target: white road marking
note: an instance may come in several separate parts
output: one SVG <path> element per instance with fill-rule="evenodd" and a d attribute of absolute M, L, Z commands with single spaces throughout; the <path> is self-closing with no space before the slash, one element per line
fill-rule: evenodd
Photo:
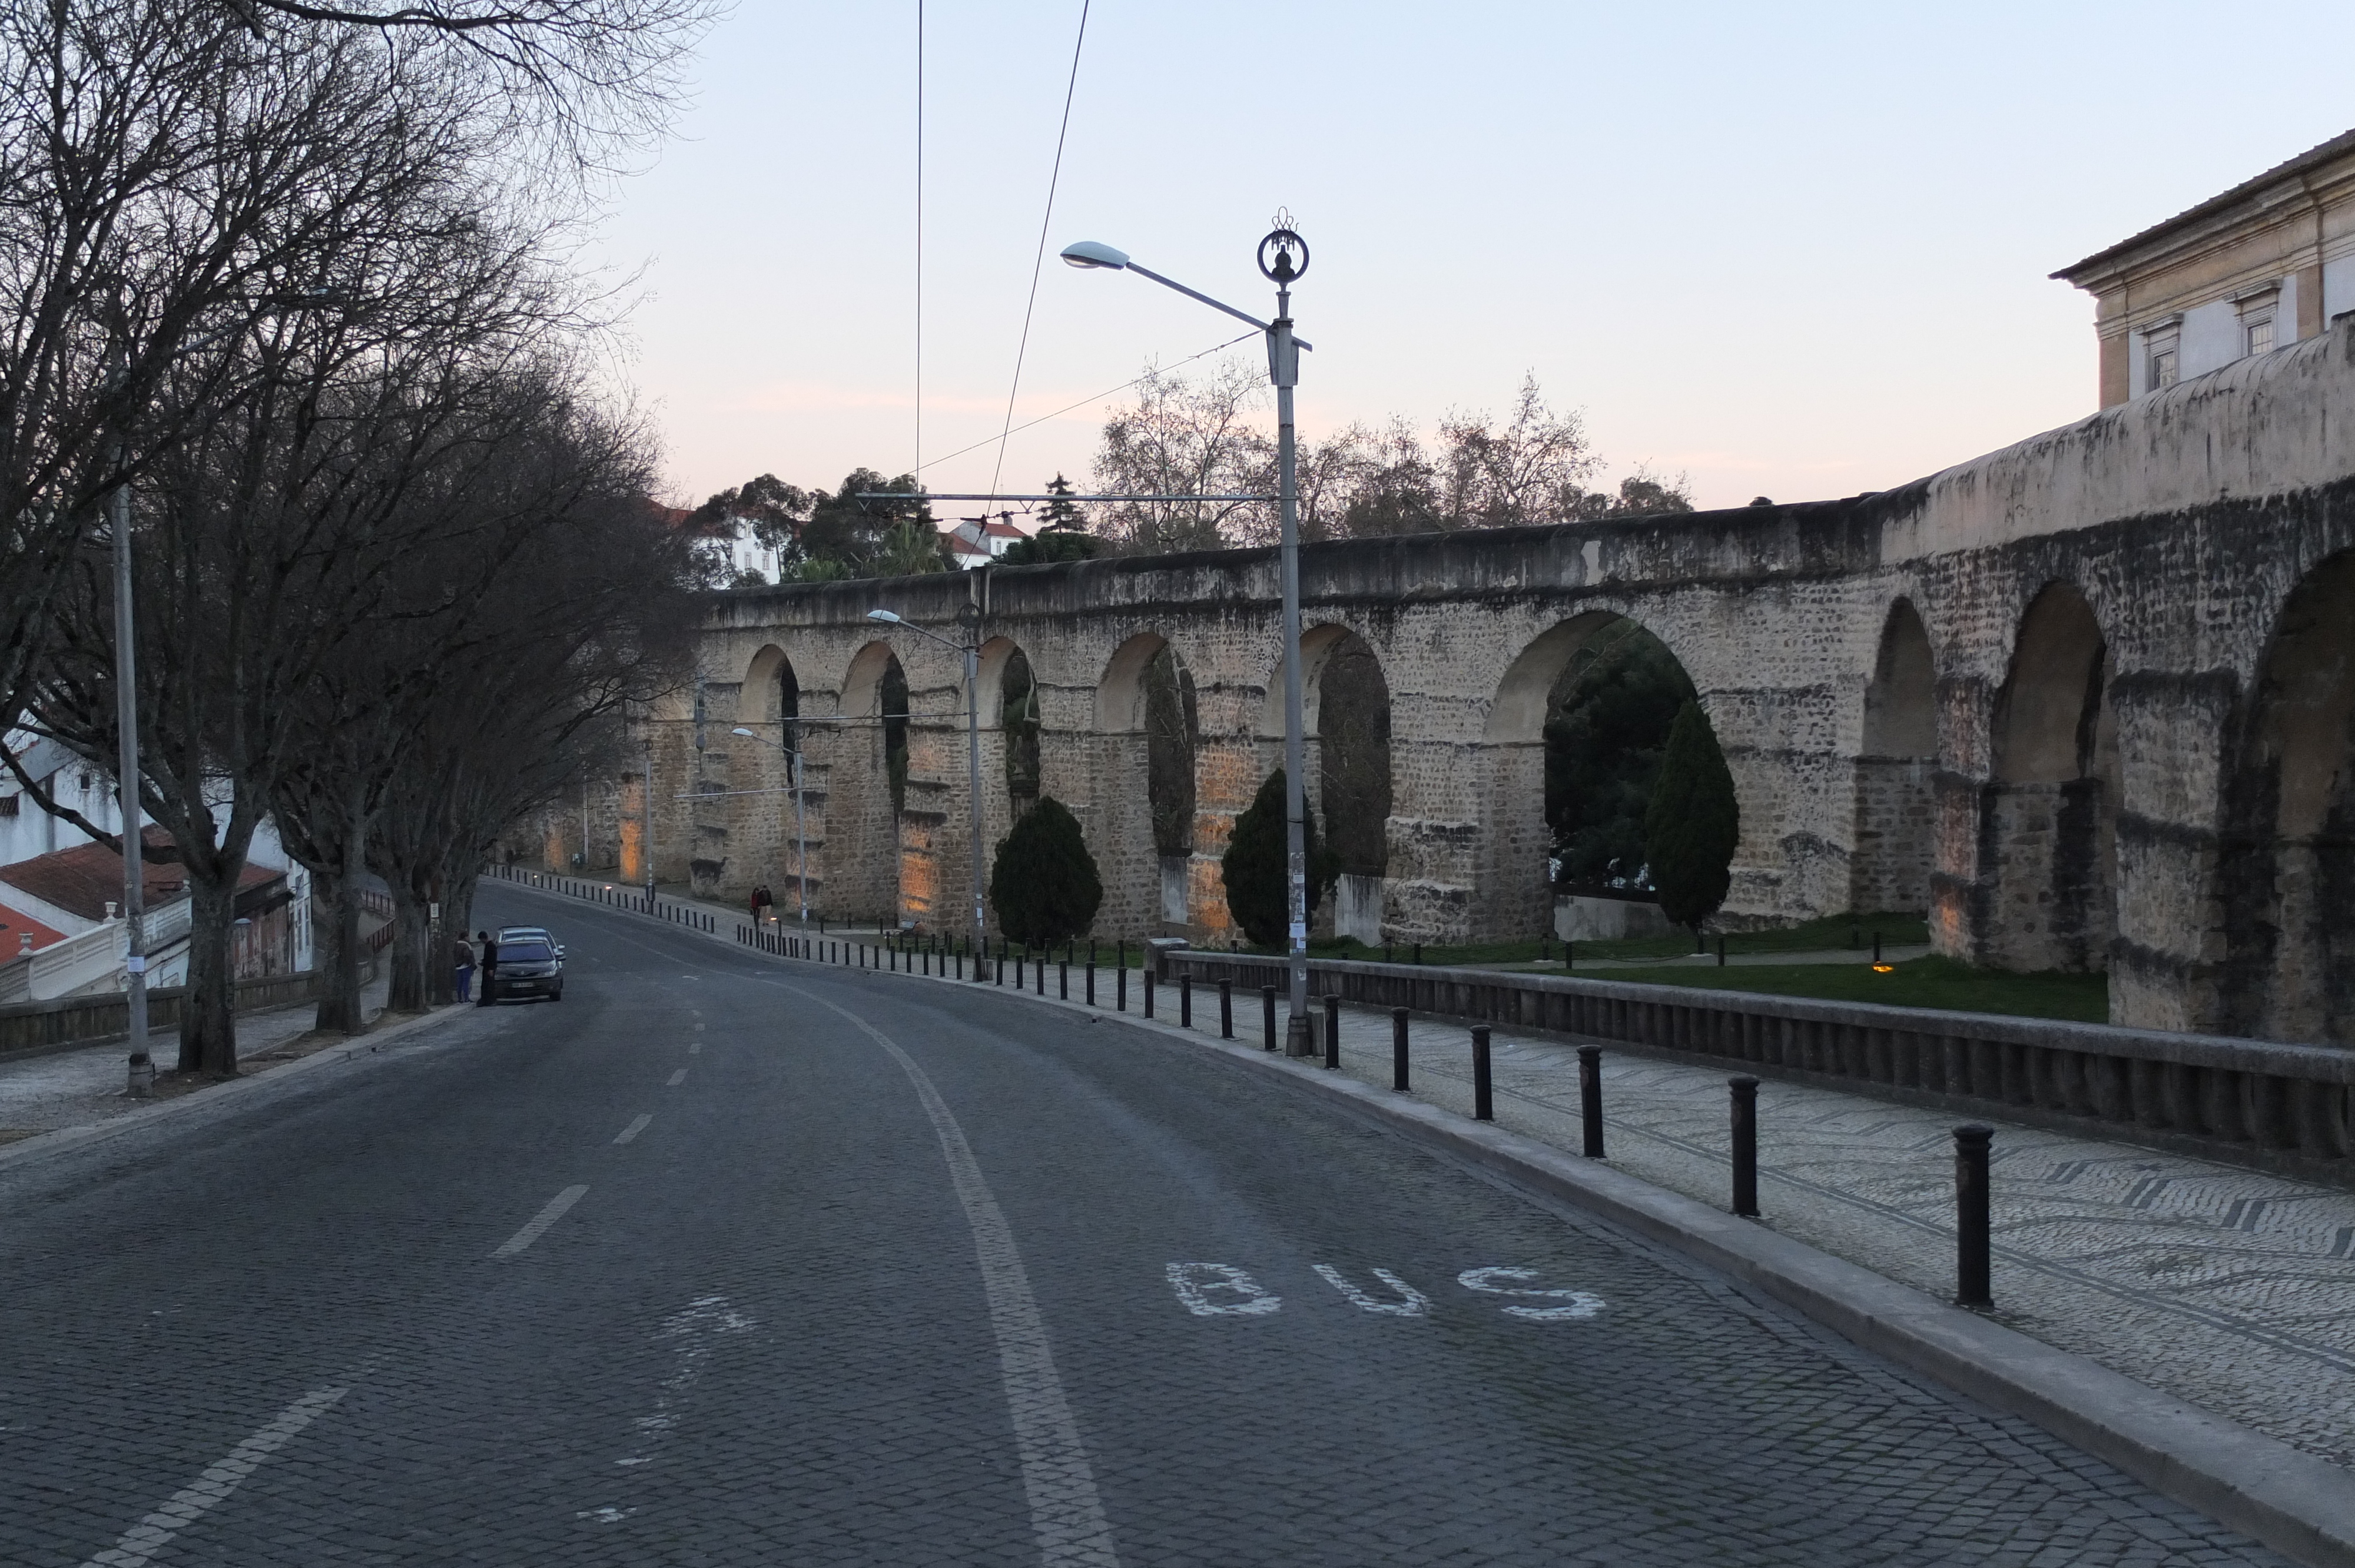
<path fill-rule="evenodd" d="M 1045 1325 L 1011 1231 L 956 1119 L 925 1072 L 898 1044 L 855 1014 L 799 987 L 783 987 L 846 1018 L 893 1058 L 909 1079 L 931 1120 L 972 1231 L 998 1351 L 1001 1379 L 1010 1410 L 1023 1479 L 1042 1563 L 1051 1568 L 1119 1568 L 1119 1560 L 1085 1448 L 1060 1381 Z"/>
<path fill-rule="evenodd" d="M 1375 1277 L 1401 1297 L 1398 1302 L 1379 1301 L 1348 1280 L 1333 1266 L 1319 1264 L 1313 1266 L 1315 1271 L 1355 1306 L 1369 1313 L 1404 1317 L 1423 1317 L 1428 1313 L 1429 1299 L 1388 1269 L 1377 1268 L 1370 1270 Z"/>
<path fill-rule="evenodd" d="M 1167 1277 L 1171 1287 L 1191 1314 L 1198 1316 L 1253 1315 L 1275 1312 L 1282 1305 L 1281 1298 L 1262 1287 L 1241 1268 L 1224 1264 L 1172 1262 L 1167 1267 Z M 1207 1293 L 1213 1291 L 1232 1292 L 1236 1299 L 1230 1301 L 1212 1301 Z"/>
<path fill-rule="evenodd" d="M 677 1370 L 658 1386 L 655 1414 L 635 1419 L 634 1425 L 645 1436 L 640 1453 L 616 1460 L 616 1466 L 630 1467 L 652 1463 L 652 1456 L 642 1450 L 658 1444 L 679 1420 L 675 1407 L 690 1392 L 700 1375 L 702 1362 L 709 1354 L 713 1336 L 745 1332 L 757 1326 L 753 1318 L 730 1308 L 725 1297 L 709 1296 L 692 1301 L 686 1311 L 664 1321 L 656 1339 L 672 1341 L 680 1359 Z"/>
<path fill-rule="evenodd" d="M 635 1508 L 626 1509 L 606 1507 L 594 1510 L 578 1511 L 575 1515 L 576 1519 L 594 1520 L 602 1523 L 618 1522 L 637 1511 Z"/>
<path fill-rule="evenodd" d="M 271 1456 L 342 1399 L 348 1389 L 336 1387 L 312 1391 L 239 1445 L 226 1457 L 121 1536 L 113 1547 L 94 1556 L 85 1568 L 143 1568 L 186 1528 L 225 1499 Z"/>
<path fill-rule="evenodd" d="M 1605 1307 L 1602 1297 L 1572 1289 L 1540 1289 L 1511 1287 L 1492 1283 L 1501 1279 L 1525 1280 L 1538 1277 L 1538 1270 L 1521 1267 L 1500 1266 L 1472 1269 L 1459 1275 L 1459 1283 L 1475 1291 L 1514 1297 L 1555 1298 L 1571 1304 L 1556 1308 L 1508 1307 L 1503 1309 L 1506 1314 L 1534 1320 L 1560 1320 L 1593 1318 Z"/>
<path fill-rule="evenodd" d="M 687 1048 L 690 1054 L 699 1054 L 703 1044 L 699 1041 L 690 1042 Z"/>
<path fill-rule="evenodd" d="M 528 1247 L 587 1192 L 588 1187 L 583 1184 L 568 1187 L 556 1195 L 536 1216 L 491 1255 L 493 1260 L 503 1260 L 517 1255 Z"/>
<path fill-rule="evenodd" d="M 706 1026 L 703 1022 L 698 1022 L 693 1026 L 694 1030 L 698 1032 L 701 1032 L 705 1030 Z"/>
<path fill-rule="evenodd" d="M 653 1118 L 650 1114 L 640 1114 L 613 1140 L 615 1145 L 628 1144 L 648 1126 Z"/>
<path fill-rule="evenodd" d="M 666 1086 L 679 1086 L 685 1080 L 687 1076 L 687 1069 L 682 1067 L 675 1071 L 668 1079 Z"/>

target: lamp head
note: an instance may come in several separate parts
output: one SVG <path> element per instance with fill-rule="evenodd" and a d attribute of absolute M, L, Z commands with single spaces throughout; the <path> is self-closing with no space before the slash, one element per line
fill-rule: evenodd
<path fill-rule="evenodd" d="M 1130 263 L 1129 254 L 1100 242 L 1085 240 L 1068 245 L 1060 254 L 1067 264 L 1076 268 L 1122 270 Z"/>
<path fill-rule="evenodd" d="M 730 733 L 735 736 L 751 738 L 759 738 L 751 728 L 739 726 L 732 729 Z"/>

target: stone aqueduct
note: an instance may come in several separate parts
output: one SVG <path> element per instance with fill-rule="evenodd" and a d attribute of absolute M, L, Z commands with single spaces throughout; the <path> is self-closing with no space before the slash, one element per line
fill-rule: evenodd
<path fill-rule="evenodd" d="M 1895 491 L 1838 500 L 1587 525 L 1325 543 L 1302 552 L 1312 797 L 1337 805 L 1361 862 L 1357 927 L 1401 940 L 1536 934 L 1547 922 L 1541 729 L 1550 690 L 1582 646 L 1633 620 L 1679 658 L 1710 712 L 1737 782 L 1742 828 L 1727 916 L 1754 924 L 1858 909 L 1928 908 L 1939 951 L 2010 969 L 2108 968 L 2114 1022 L 2298 1040 L 2355 1039 L 2355 321 L 2318 339 L 2118 407 Z M 701 643 L 700 725 L 685 700 L 651 715 L 658 874 L 735 898 L 763 881 L 792 906 L 794 813 L 779 748 L 730 736 L 740 723 L 773 740 L 789 716 L 878 719 L 904 678 L 906 770 L 895 801 L 884 726 L 803 727 L 813 903 L 961 929 L 971 823 L 958 655 L 864 619 L 878 605 L 954 636 L 958 610 L 983 595 L 983 836 L 994 845 L 1013 816 L 1000 705 L 1019 658 L 1037 694 L 1039 783 L 1081 818 L 1107 886 L 1098 928 L 1107 936 L 1181 930 L 1215 944 L 1229 929 L 1217 863 L 1231 825 L 1279 756 L 1277 573 L 1273 551 L 1247 550 L 719 593 Z M 641 780 L 619 780 L 590 827 L 591 855 L 636 876 Z M 1348 667 L 1356 727 L 1353 795 L 1323 791 L 1336 672 Z M 549 820 L 550 851 L 577 845 L 578 821 Z"/>

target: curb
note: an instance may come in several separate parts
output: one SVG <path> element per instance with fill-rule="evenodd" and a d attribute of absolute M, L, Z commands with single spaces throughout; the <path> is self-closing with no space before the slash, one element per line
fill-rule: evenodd
<path fill-rule="evenodd" d="M 107 1120 L 50 1130 L 0 1148 L 0 1170 L 50 1155 L 87 1148 L 197 1106 L 213 1106 L 327 1062 L 347 1063 L 381 1051 L 389 1044 L 473 1010 L 452 1005 L 316 1051 L 268 1071 L 240 1077 L 202 1091 L 148 1105 Z"/>
<path fill-rule="evenodd" d="M 2355 1568 L 2355 1473 L 1975 1313 L 1937 1301 L 1860 1266 L 1594 1161 L 1570 1156 L 1542 1142 L 1266 1052 L 1157 1021 L 1024 991 L 1022 1000 L 1139 1029 L 1205 1050 L 1241 1069 L 1274 1073 L 1298 1091 L 1326 1096 L 1415 1141 L 1508 1179 L 1540 1195 L 1591 1212 L 1750 1285 L 1846 1339 L 1994 1409 L 2026 1419 L 2177 1501 L 2242 1531 L 2307 1568 Z M 836 967 L 776 957 L 713 931 L 702 938 L 783 966 Z M 923 983 L 966 987 L 977 982 L 917 975 Z"/>

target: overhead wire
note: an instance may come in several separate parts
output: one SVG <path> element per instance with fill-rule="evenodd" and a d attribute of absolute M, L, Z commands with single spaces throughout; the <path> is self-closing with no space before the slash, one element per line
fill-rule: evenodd
<path fill-rule="evenodd" d="M 1166 367 L 1156 366 L 1119 385 L 1012 428 L 998 438 L 986 438 L 969 446 L 929 461 L 924 466 L 930 466 L 951 460 L 996 442 L 1003 442 L 1011 433 L 1018 433 L 1133 387 L 1165 369 L 1174 369 L 1210 355 L 1221 352 L 1247 340 L 1263 336 L 1261 333 L 1254 331 L 1245 333 L 1177 361 Z"/>
<path fill-rule="evenodd" d="M 924 466 L 922 455 L 922 371 L 924 84 L 925 80 L 924 34 L 924 0 L 917 0 L 916 10 L 914 254 L 914 455 L 915 471 Z"/>
<path fill-rule="evenodd" d="M 1092 0 L 1083 0 L 1044 212 L 1034 262 L 1034 267 L 999 444 L 989 491 L 995 493 L 1000 482 L 1007 444 L 1012 431 L 1012 418 L 1034 313 L 1037 295 L 1067 137 L 1086 28 Z"/>

